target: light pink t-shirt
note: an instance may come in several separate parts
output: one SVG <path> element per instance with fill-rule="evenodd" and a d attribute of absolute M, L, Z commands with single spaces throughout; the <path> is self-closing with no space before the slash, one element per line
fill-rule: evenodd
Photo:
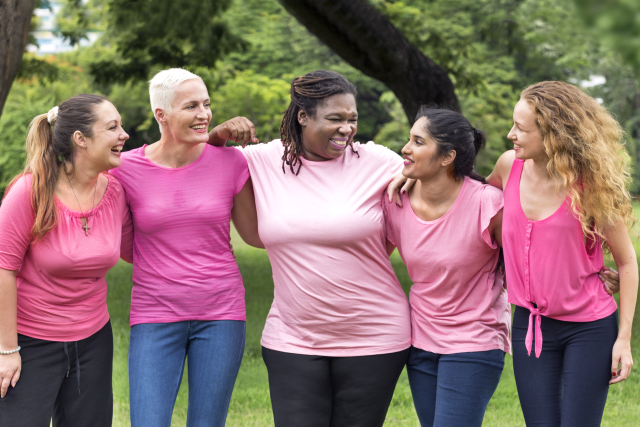
<path fill-rule="evenodd" d="M 30 200 L 31 174 L 20 178 L 11 188 L 0 207 L 0 268 L 17 272 L 17 330 L 19 334 L 43 340 L 65 342 L 82 340 L 99 331 L 110 320 L 106 304 L 107 286 L 105 275 L 119 260 L 121 253 L 121 243 L 125 247 L 130 245 L 132 228 L 123 188 L 113 176 L 108 175 L 108 187 L 99 204 L 89 212 L 82 213 L 70 209 L 55 198 L 58 220 L 57 226 L 46 234 L 43 239 L 34 244 L 29 237 L 35 220 Z M 81 217 L 88 217 L 89 236 L 85 235 L 82 225 Z"/>
<path fill-rule="evenodd" d="M 601 242 L 597 239 L 594 246 L 585 245 L 580 221 L 571 213 L 569 199 L 552 215 L 540 221 L 529 221 L 522 209 L 520 197 L 520 183 L 524 161 L 515 158 L 504 192 L 505 202 L 502 231 L 505 261 L 510 302 L 530 311 L 528 330 L 525 340 L 526 349 L 531 352 L 534 333 L 536 358 L 541 356 L 543 341 L 541 326 L 541 316 L 569 322 L 590 322 L 609 316 L 617 310 L 615 299 L 604 290 L 598 275 L 604 264 Z"/>
<path fill-rule="evenodd" d="M 434 221 L 421 220 L 415 213 L 406 197 L 404 207 L 400 208 L 383 196 L 383 204 L 386 211 L 387 239 L 396 245 L 414 283 L 410 292 L 412 335 L 412 346 L 438 354 L 484 351 L 497 349 L 510 352 L 509 336 L 511 316 L 502 273 L 496 271 L 500 248 L 492 240 L 488 229 L 490 221 L 503 207 L 503 199 L 501 190 L 465 177 L 462 188 L 453 205 L 445 215 Z"/>
<path fill-rule="evenodd" d="M 381 192 L 402 167 L 402 159 L 397 155 L 381 145 L 353 143 L 360 157 L 349 149 L 338 159 L 315 163 L 304 159 L 298 176 L 294 175 L 288 167 L 283 174 L 282 163 L 283 148 L 280 139 L 269 143 L 248 147 L 242 151 L 248 159 L 256 198 L 260 237 L 266 248 L 272 267 L 275 289 L 273 303 L 265 324 L 261 343 L 266 348 L 289 353 L 339 357 L 381 354 L 402 351 L 410 346 L 410 323 L 408 302 L 395 274 L 385 249 L 384 221 L 380 197 Z"/>
<path fill-rule="evenodd" d="M 144 156 L 145 146 L 122 154 L 122 165 L 111 172 L 119 179 L 126 191 L 126 199 L 131 211 L 134 227 L 133 264 L 133 283 L 130 320 L 131 325 L 142 323 L 165 323 L 192 320 L 246 320 L 243 281 L 230 247 L 230 220 L 234 197 L 241 190 L 249 176 L 246 159 L 234 148 L 206 146 L 198 159 L 189 165 L 178 168 L 168 168 L 153 163 Z"/>

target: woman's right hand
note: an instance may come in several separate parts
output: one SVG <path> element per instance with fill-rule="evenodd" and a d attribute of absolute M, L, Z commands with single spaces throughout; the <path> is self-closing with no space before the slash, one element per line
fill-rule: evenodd
<path fill-rule="evenodd" d="M 19 352 L 18 352 L 7 355 L 0 355 L 0 398 L 4 398 L 10 385 L 14 388 L 19 379 L 21 371 L 21 358 Z"/>
<path fill-rule="evenodd" d="M 395 202 L 398 206 L 402 207 L 402 201 L 401 194 L 405 194 L 411 188 L 415 182 L 415 179 L 406 178 L 402 173 L 400 173 L 394 177 L 394 178 L 389 184 L 387 188 L 387 194 L 389 198 L 389 202 Z"/>

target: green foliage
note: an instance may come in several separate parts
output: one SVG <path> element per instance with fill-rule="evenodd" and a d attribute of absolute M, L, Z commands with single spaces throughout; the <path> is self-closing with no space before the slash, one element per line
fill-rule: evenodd
<path fill-rule="evenodd" d="M 24 169 L 26 158 L 25 143 L 25 139 L 31 120 L 38 115 L 48 112 L 49 109 L 54 106 L 52 95 L 44 97 L 37 97 L 29 96 L 18 98 L 9 99 L 5 107 L 5 111 L 0 120 L 0 194 L 3 194 L 6 187 L 14 177 Z"/>
<path fill-rule="evenodd" d="M 262 141 L 266 142 L 279 137 L 279 127 L 282 116 L 290 101 L 289 91 L 290 83 L 281 79 L 272 79 L 264 75 L 256 74 L 250 70 L 238 73 L 215 91 L 211 93 L 212 123 L 220 123 L 237 116 L 245 116 L 255 124 L 257 134 Z"/>

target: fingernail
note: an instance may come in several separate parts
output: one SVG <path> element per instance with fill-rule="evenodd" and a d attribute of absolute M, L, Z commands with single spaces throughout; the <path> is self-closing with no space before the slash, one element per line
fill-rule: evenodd
<path fill-rule="evenodd" d="M 402 191 L 401 189 L 401 194 L 405 194 L 406 191 L 403 189 Z"/>
<path fill-rule="evenodd" d="M 616 375 L 616 373 L 614 372 L 612 372 L 612 377 L 615 377 Z"/>

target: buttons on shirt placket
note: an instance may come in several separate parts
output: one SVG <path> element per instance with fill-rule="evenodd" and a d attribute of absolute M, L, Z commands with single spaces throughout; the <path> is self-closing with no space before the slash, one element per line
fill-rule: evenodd
<path fill-rule="evenodd" d="M 526 293 L 526 297 L 527 301 L 531 302 L 530 277 L 530 265 L 529 254 L 531 243 L 531 234 L 534 222 L 527 220 L 527 226 L 525 236 L 525 245 L 524 252 L 525 250 L 524 263 L 524 278 Z"/>

